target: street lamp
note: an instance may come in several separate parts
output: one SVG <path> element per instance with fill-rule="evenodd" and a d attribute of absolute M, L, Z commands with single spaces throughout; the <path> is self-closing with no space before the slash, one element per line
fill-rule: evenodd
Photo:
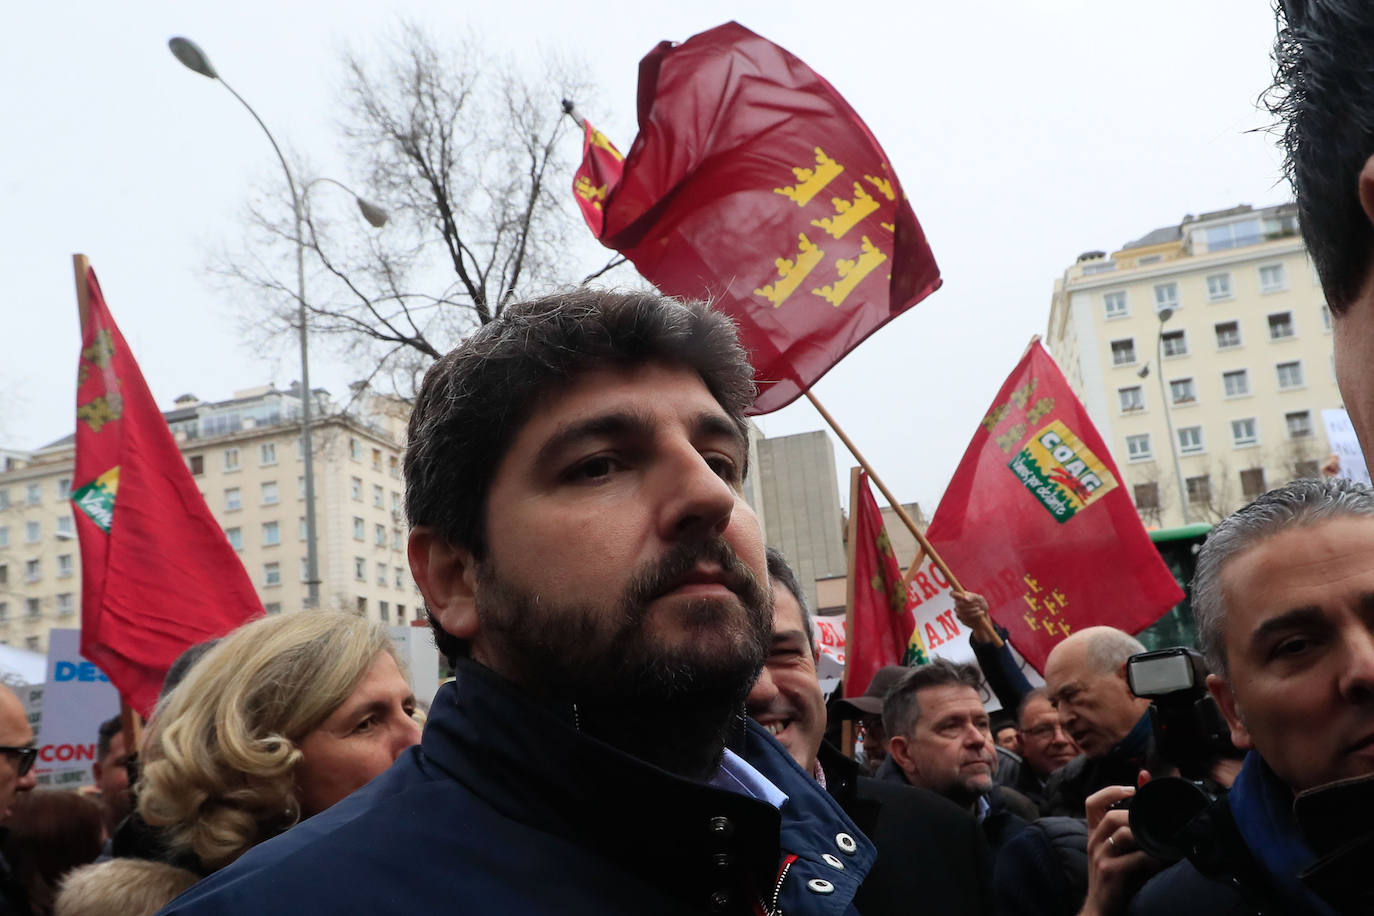
<path fill-rule="evenodd" d="M 301 434 L 306 506 L 307 568 L 307 607 L 319 607 L 319 573 L 316 528 L 316 511 L 311 433 L 312 393 L 309 378 L 307 320 L 304 271 L 303 198 L 309 187 L 319 181 L 327 181 L 337 185 L 353 196 L 364 218 L 374 227 L 380 227 L 388 220 L 386 211 L 362 198 L 334 179 L 315 179 L 298 192 L 296 182 L 277 142 L 255 110 L 216 71 L 203 51 L 191 40 L 180 36 L 169 39 L 169 47 L 174 56 L 186 67 L 208 78 L 219 81 L 248 111 L 263 130 L 277 155 L 286 176 L 293 204 L 296 251 L 298 316 L 301 369 Z"/>
<path fill-rule="evenodd" d="M 1160 386 L 1162 403 L 1169 437 L 1170 450 L 1178 486 L 1183 520 L 1185 525 L 1191 524 L 1188 508 L 1187 495 L 1181 470 L 1172 422 L 1162 363 L 1162 341 L 1165 323 L 1171 318 L 1174 312 L 1172 308 L 1165 307 L 1158 310 L 1160 326 L 1157 335 L 1157 374 Z"/>

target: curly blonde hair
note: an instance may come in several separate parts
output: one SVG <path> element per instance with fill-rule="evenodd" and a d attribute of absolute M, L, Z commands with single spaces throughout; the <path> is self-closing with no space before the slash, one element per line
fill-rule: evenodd
<path fill-rule="evenodd" d="M 288 829 L 301 818 L 294 771 L 303 758 L 299 743 L 344 703 L 383 651 L 400 661 L 386 632 L 377 624 L 342 613 L 313 611 L 264 618 L 245 625 L 223 639 L 193 667 L 182 682 L 160 702 L 143 746 L 138 810 L 145 822 L 165 830 L 174 853 L 190 850 L 208 873 L 227 865 L 255 845 Z"/>

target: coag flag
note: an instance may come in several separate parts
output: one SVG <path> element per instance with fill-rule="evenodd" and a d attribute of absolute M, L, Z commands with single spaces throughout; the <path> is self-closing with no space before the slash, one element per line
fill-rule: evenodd
<path fill-rule="evenodd" d="M 869 487 L 867 473 L 860 473 L 853 495 L 851 536 L 854 540 L 852 578 L 853 600 L 846 641 L 845 696 L 858 696 L 866 690 L 874 674 L 884 665 L 920 665 L 929 661 L 908 602 L 908 594 L 878 507 Z"/>
<path fill-rule="evenodd" d="M 73 508 L 80 545 L 83 577 L 81 653 L 106 673 L 127 702 L 145 717 L 150 715 L 169 664 L 188 646 L 225 633 L 263 611 L 247 573 L 203 499 L 129 349 L 109 313 L 92 269 L 86 267 L 82 278 L 89 300 L 79 363 Z"/>
<path fill-rule="evenodd" d="M 594 234 L 607 246 L 623 253 L 662 293 L 689 298 L 708 298 L 736 320 L 756 371 L 759 395 L 752 410 L 763 414 L 788 404 L 866 337 L 935 290 L 942 282 L 930 248 L 885 153 L 858 115 L 828 83 L 793 55 L 735 23 L 728 23 L 679 43 L 663 42 L 641 61 L 638 100 L 639 132 L 617 181 L 590 129 L 580 176 L 588 180 L 577 196 Z"/>
<path fill-rule="evenodd" d="M 930 540 L 965 586 L 988 597 L 993 618 L 1008 630 L 1014 647 L 1040 672 L 1053 645 L 1074 631 L 1094 625 L 1109 625 L 1133 634 L 1150 625 L 1184 596 L 1149 539 L 1104 442 L 1051 357 L 1036 340 L 1007 379 L 964 454 L 926 534 Z"/>

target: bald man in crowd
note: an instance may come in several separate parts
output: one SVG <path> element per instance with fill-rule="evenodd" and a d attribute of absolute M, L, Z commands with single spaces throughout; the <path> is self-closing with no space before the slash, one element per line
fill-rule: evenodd
<path fill-rule="evenodd" d="M 28 720 L 28 716 L 18 696 L 8 687 L 0 685 L 0 825 L 9 820 L 17 794 L 32 790 L 37 782 L 33 768 L 37 755 L 34 734 Z M 26 895 L 15 879 L 9 864 L 0 855 L 0 915 L 27 913 Z"/>
<path fill-rule="evenodd" d="M 1119 629 L 1103 626 L 1081 630 L 1056 645 L 1047 659 L 1045 675 L 1048 698 L 1058 711 L 1061 722 L 1082 753 L 1054 774 L 1045 787 L 1045 811 L 1052 815 L 1085 816 L 1085 800 L 1092 793 L 1111 785 L 1135 785 L 1139 771 L 1145 767 L 1154 744 L 1148 713 L 1149 701 L 1134 696 L 1126 679 L 1126 662 L 1133 655 L 1147 650 L 1139 641 Z"/>

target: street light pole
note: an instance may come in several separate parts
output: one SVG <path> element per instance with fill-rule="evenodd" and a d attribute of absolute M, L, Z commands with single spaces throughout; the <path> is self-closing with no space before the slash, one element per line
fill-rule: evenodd
<path fill-rule="evenodd" d="M 311 433 L 312 411 L 312 393 L 309 377 L 307 310 L 305 292 L 303 220 L 303 195 L 308 186 L 298 192 L 296 181 L 276 140 L 261 118 L 243 97 L 218 74 L 202 50 L 193 42 L 183 37 L 169 39 L 170 50 L 183 65 L 204 76 L 216 80 L 228 90 L 252 116 L 266 135 L 285 173 L 292 199 L 296 247 L 297 294 L 301 375 L 301 435 L 306 511 L 307 569 L 307 607 L 319 608 L 319 574 L 312 438 Z M 314 179 L 335 183 L 354 196 L 363 215 L 372 226 L 379 227 L 387 221 L 386 212 L 355 194 L 345 186 L 333 179 Z"/>
<path fill-rule="evenodd" d="M 1180 496 L 1180 503 L 1184 525 L 1191 524 L 1188 508 L 1187 495 L 1180 465 L 1164 376 L 1162 361 L 1162 339 L 1164 324 L 1173 316 L 1173 309 L 1166 307 L 1158 311 L 1160 326 L 1157 333 L 1157 359 L 1156 364 L 1160 387 L 1162 403 L 1168 432 L 1170 450 Z"/>

